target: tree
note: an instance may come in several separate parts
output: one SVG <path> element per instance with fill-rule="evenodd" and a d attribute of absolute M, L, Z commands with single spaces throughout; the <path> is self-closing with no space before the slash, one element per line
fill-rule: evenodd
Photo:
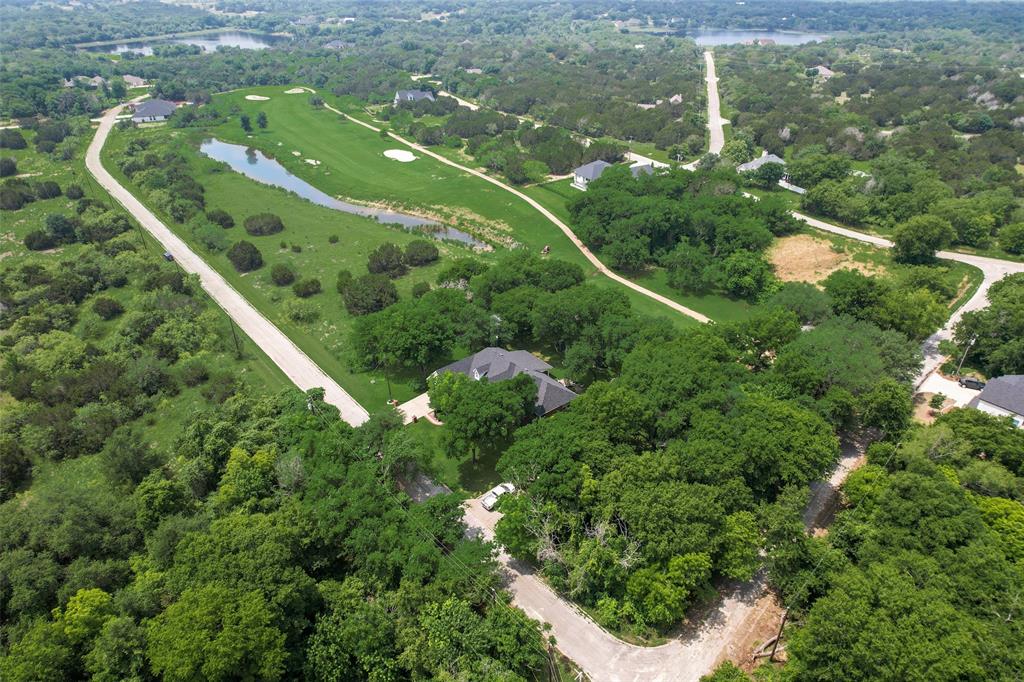
<path fill-rule="evenodd" d="M 20 130 L 5 128 L 0 131 L 0 148 L 4 148 L 16 150 L 26 148 L 27 144 Z"/>
<path fill-rule="evenodd" d="M 251 243 L 246 241 L 238 241 L 228 249 L 226 256 L 238 272 L 243 273 L 255 270 L 262 266 L 263 262 L 262 256 L 258 249 Z"/>
<path fill-rule="evenodd" d="M 746 174 L 750 182 L 756 186 L 766 189 L 771 189 L 775 187 L 785 174 L 785 168 L 782 164 L 774 163 L 765 163 L 752 171 L 747 172 Z"/>
<path fill-rule="evenodd" d="M 878 428 L 890 439 L 897 439 L 909 424 L 912 410 L 912 402 L 910 393 L 905 386 L 888 377 L 879 380 L 874 387 L 862 397 L 862 406 L 861 421 L 866 426 Z"/>
<path fill-rule="evenodd" d="M 243 130 L 247 133 L 252 132 L 252 127 L 250 117 L 246 114 L 242 114 L 240 117 L 240 124 Z"/>
<path fill-rule="evenodd" d="M 95 313 L 103 320 L 110 320 L 123 314 L 124 310 L 123 306 L 115 299 L 108 297 L 99 297 L 94 300 L 92 308 Z"/>
<path fill-rule="evenodd" d="M 398 296 L 394 283 L 385 275 L 373 274 L 367 274 L 355 279 L 347 286 L 342 294 L 347 311 L 352 315 L 364 315 L 381 310 L 397 302 Z"/>
<path fill-rule="evenodd" d="M 223 209 L 214 209 L 206 212 L 206 216 L 210 221 L 226 229 L 233 227 L 235 224 L 233 217 Z"/>
<path fill-rule="evenodd" d="M 15 159 L 10 157 L 0 157 L 0 177 L 8 177 L 16 175 L 18 172 L 17 164 Z"/>
<path fill-rule="evenodd" d="M 278 286 L 287 286 L 293 283 L 296 277 L 294 271 L 290 265 L 285 263 L 277 263 L 272 266 L 270 275 L 273 283 Z"/>
<path fill-rule="evenodd" d="M 255 678 L 274 681 L 282 678 L 286 656 L 284 635 L 274 624 L 276 619 L 273 608 L 258 591 L 244 591 L 213 583 L 186 590 L 177 601 L 150 622 L 147 632 L 147 650 L 154 672 L 170 681 L 186 681 L 195 679 L 220 680 Z"/>
<path fill-rule="evenodd" d="M 321 284 L 319 279 L 315 278 L 307 278 L 294 283 L 292 287 L 294 294 L 300 298 L 307 298 L 321 292 Z"/>
<path fill-rule="evenodd" d="M 146 645 L 145 638 L 145 630 L 129 616 L 121 616 L 106 620 L 92 647 L 85 656 L 86 667 L 92 679 L 98 682 L 116 682 L 145 679 L 148 674 L 148 667 L 145 656 Z"/>
<path fill-rule="evenodd" d="M 1000 229 L 998 235 L 1000 247 L 1011 254 L 1024 255 L 1024 222 L 1018 222 L 1006 225 Z"/>
<path fill-rule="evenodd" d="M 961 352 L 967 352 L 967 362 L 983 367 L 988 376 L 1024 373 L 1024 274 L 1016 273 L 1007 276 L 992 285 L 988 291 L 989 307 L 965 313 L 954 329 L 954 338 Z"/>
<path fill-rule="evenodd" d="M 353 280 L 353 274 L 348 270 L 343 269 L 339 271 L 336 280 L 336 291 L 340 294 L 344 294 L 346 290 Z"/>
<path fill-rule="evenodd" d="M 736 251 L 728 256 L 722 263 L 723 288 L 729 294 L 736 297 L 751 299 L 759 295 L 775 281 L 772 265 L 762 255 L 745 251 Z"/>
<path fill-rule="evenodd" d="M 372 251 L 368 257 L 367 267 L 371 274 L 383 274 L 393 279 L 402 276 L 408 271 L 403 253 L 397 245 L 389 242 L 385 242 Z"/>
<path fill-rule="evenodd" d="M 407 245 L 405 250 L 404 257 L 405 262 L 411 266 L 420 266 L 429 264 L 437 260 L 439 256 L 439 252 L 436 246 L 424 240 L 414 240 Z"/>
<path fill-rule="evenodd" d="M 244 222 L 244 227 L 247 233 L 253 236 L 264 236 L 274 234 L 281 232 L 284 228 L 281 218 L 276 215 L 269 213 L 259 213 L 247 217 Z"/>
<path fill-rule="evenodd" d="M 946 247 L 955 239 L 956 235 L 950 222 L 932 215 L 921 215 L 913 217 L 896 227 L 893 234 L 894 252 L 896 260 L 905 263 L 929 263 L 934 261 L 936 251 Z"/>
<path fill-rule="evenodd" d="M 812 284 L 804 282 L 786 282 L 765 302 L 766 306 L 778 306 L 794 312 L 803 325 L 820 323 L 831 314 L 832 305 L 830 296 Z"/>
<path fill-rule="evenodd" d="M 503 443 L 514 430 L 534 414 L 534 405 L 538 390 L 532 378 L 524 373 L 513 378 L 501 381 L 470 381 L 457 384 L 451 396 L 440 400 L 447 408 L 438 412 L 438 416 L 444 423 L 449 446 L 453 449 L 469 449 L 474 463 L 482 451 L 491 451 Z"/>
<path fill-rule="evenodd" d="M 264 111 L 259 111 L 257 117 L 257 124 L 260 129 L 266 129 L 268 122 L 267 116 Z"/>

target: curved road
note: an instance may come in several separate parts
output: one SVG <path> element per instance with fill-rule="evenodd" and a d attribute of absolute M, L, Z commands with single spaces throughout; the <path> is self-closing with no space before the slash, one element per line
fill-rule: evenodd
<path fill-rule="evenodd" d="M 342 419 L 355 427 L 369 419 L 368 412 L 240 294 L 219 274 L 190 248 L 110 174 L 101 164 L 100 153 L 123 105 L 111 109 L 104 114 L 86 153 L 86 167 L 103 188 L 116 200 L 152 235 L 186 272 L 197 274 L 203 288 L 229 315 L 238 325 L 300 389 L 323 388 L 325 392 L 324 400 L 340 409 Z"/>

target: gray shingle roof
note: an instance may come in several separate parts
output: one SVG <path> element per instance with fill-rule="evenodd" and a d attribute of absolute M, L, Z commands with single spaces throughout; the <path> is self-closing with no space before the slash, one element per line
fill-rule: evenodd
<path fill-rule="evenodd" d="M 749 162 L 742 164 L 737 167 L 737 171 L 744 172 L 758 169 L 763 165 L 767 163 L 773 163 L 781 165 L 785 165 L 786 162 L 781 158 L 773 154 L 766 154 Z"/>
<path fill-rule="evenodd" d="M 603 160 L 597 160 L 579 167 L 574 170 L 574 175 L 582 177 L 590 181 L 594 180 L 600 177 L 604 170 L 613 165 Z"/>
<path fill-rule="evenodd" d="M 148 100 L 136 106 L 134 116 L 137 117 L 170 116 L 176 109 L 176 105 L 172 102 L 155 98 L 154 100 Z"/>
<path fill-rule="evenodd" d="M 639 163 L 631 166 L 630 169 L 633 177 L 636 178 L 641 174 L 651 175 L 654 171 L 653 166 L 648 163 Z"/>
<path fill-rule="evenodd" d="M 1024 416 L 1024 375 L 1006 375 L 989 380 L 978 397 L 978 401 L 983 401 L 1019 415 Z"/>
<path fill-rule="evenodd" d="M 396 92 L 396 99 L 399 101 L 417 101 L 426 99 L 434 102 L 434 96 L 432 92 L 419 90 L 400 90 Z"/>
<path fill-rule="evenodd" d="M 549 364 L 526 351 L 520 350 L 509 351 L 495 347 L 488 347 L 475 354 L 459 360 L 437 370 L 434 374 L 449 372 L 461 373 L 475 380 L 486 379 L 490 381 L 498 381 L 510 379 L 520 374 L 528 374 L 537 386 L 538 392 L 535 407 L 536 415 L 542 416 L 562 407 L 578 395 L 545 373 L 552 368 Z"/>

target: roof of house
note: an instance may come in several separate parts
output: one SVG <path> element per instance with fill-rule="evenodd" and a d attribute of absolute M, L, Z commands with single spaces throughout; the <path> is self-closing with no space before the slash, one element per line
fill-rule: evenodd
<path fill-rule="evenodd" d="M 498 381 L 510 379 L 521 374 L 528 374 L 537 386 L 538 392 L 535 407 L 536 415 L 542 416 L 564 406 L 578 395 L 545 373 L 551 369 L 550 365 L 527 351 L 519 350 L 508 351 L 498 347 L 488 347 L 470 356 L 461 359 L 437 370 L 434 374 L 454 372 L 463 374 L 475 380 L 486 379 L 490 381 Z"/>
<path fill-rule="evenodd" d="M 419 90 L 400 90 L 396 92 L 396 98 L 403 101 L 417 101 L 427 99 L 434 101 L 434 96 L 432 92 Z"/>
<path fill-rule="evenodd" d="M 1017 414 L 1024 416 L 1024 375 L 1006 375 L 989 380 L 977 398 L 978 401 L 982 401 Z"/>
<path fill-rule="evenodd" d="M 772 163 L 781 165 L 785 165 L 785 160 L 773 154 L 765 153 L 761 156 L 751 161 L 737 166 L 737 171 L 744 172 L 758 169 L 763 165 L 767 163 Z"/>
<path fill-rule="evenodd" d="M 121 76 L 126 84 L 133 87 L 145 85 L 145 81 L 143 78 L 128 74 Z"/>
<path fill-rule="evenodd" d="M 827 78 L 834 76 L 835 72 L 826 66 L 824 65 L 819 65 L 813 68 L 817 68 L 817 75 Z"/>
<path fill-rule="evenodd" d="M 175 103 L 165 100 L 157 99 L 148 100 L 137 105 L 134 112 L 134 117 L 143 117 L 170 116 L 177 108 Z"/>
<path fill-rule="evenodd" d="M 599 159 L 579 167 L 574 170 L 574 175 L 582 177 L 588 180 L 594 180 L 600 177 L 604 170 L 611 166 L 612 164 Z"/>
<path fill-rule="evenodd" d="M 629 167 L 634 178 L 637 178 L 641 174 L 651 175 L 655 171 L 651 163 L 638 162 Z"/>

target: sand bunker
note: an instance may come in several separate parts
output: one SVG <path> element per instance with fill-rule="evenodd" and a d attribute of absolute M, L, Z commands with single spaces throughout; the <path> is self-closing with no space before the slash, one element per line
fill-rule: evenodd
<path fill-rule="evenodd" d="M 305 88 L 301 87 L 296 87 L 285 91 L 285 94 L 301 94 L 305 92 Z"/>
<path fill-rule="evenodd" d="M 302 153 L 296 150 L 292 150 L 291 154 L 296 157 L 300 157 Z"/>
<path fill-rule="evenodd" d="M 414 161 L 417 158 L 411 151 L 396 149 L 385 150 L 384 154 L 387 158 L 405 163 Z"/>
<path fill-rule="evenodd" d="M 258 95 L 246 95 L 245 98 L 246 100 L 255 101 L 266 101 L 270 99 L 269 97 Z"/>
<path fill-rule="evenodd" d="M 305 159 L 305 162 L 311 165 L 316 166 L 320 165 L 320 163 L 318 160 L 310 159 L 306 158 L 308 159 Z"/>

